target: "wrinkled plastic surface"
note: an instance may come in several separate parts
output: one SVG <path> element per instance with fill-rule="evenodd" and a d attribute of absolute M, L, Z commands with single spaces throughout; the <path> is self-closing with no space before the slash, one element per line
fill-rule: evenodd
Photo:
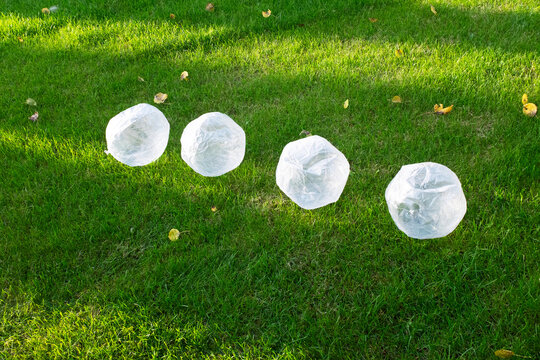
<path fill-rule="evenodd" d="M 456 228 L 463 218 L 467 208 L 466 199 L 459 180 L 455 173 L 445 166 L 440 164 L 429 162 L 404 165 L 386 188 L 385 196 L 389 211 L 398 228 L 411 238 L 426 239 L 443 237 L 449 234 Z"/>
<path fill-rule="evenodd" d="M 184 130 L 181 139 L 181 155 L 183 160 L 195 171 L 203 176 L 212 177 L 223 175 L 239 166 L 243 160 L 245 154 L 246 140 L 245 134 L 242 128 L 227 115 L 219 112 L 212 112 L 203 115 L 189 123 Z"/>
<path fill-rule="evenodd" d="M 292 142 L 286 145 L 283 150 L 276 171 L 276 182 L 279 187 L 291 200 L 304 209 L 315 209 L 336 202 L 339 198 L 346 184 L 351 169 L 345 156 L 327 140 L 319 136 L 311 136 Z"/>
<path fill-rule="evenodd" d="M 168 143 L 170 127 L 169 123 L 161 111 L 151 105 L 142 103 L 127 109 L 118 114 L 109 121 L 106 130 L 106 137 L 108 152 L 117 160 L 129 166 L 141 166 L 146 165 L 156 160 L 162 155 L 166 148 Z"/>

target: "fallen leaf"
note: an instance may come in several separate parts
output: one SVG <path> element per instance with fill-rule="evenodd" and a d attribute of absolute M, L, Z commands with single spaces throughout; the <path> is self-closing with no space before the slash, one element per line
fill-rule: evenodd
<path fill-rule="evenodd" d="M 140 76 L 139 75 L 137 79 L 139 80 L 137 81 L 144 82 L 145 82 L 144 78 L 143 78 Z"/>
<path fill-rule="evenodd" d="M 301 23 L 297 24 L 298 27 L 305 27 L 305 24 Z"/>
<path fill-rule="evenodd" d="M 535 104 L 531 103 L 528 103 L 523 106 L 523 113 L 528 116 L 530 117 L 534 117 L 537 113 L 537 107 Z"/>
<path fill-rule="evenodd" d="M 41 12 L 46 15 L 50 14 L 50 10 L 47 8 L 42 8 Z"/>
<path fill-rule="evenodd" d="M 378 19 L 376 18 L 369 18 L 369 21 L 372 23 L 374 23 L 378 21 Z"/>
<path fill-rule="evenodd" d="M 51 6 L 49 9 L 50 12 L 53 13 L 57 11 L 58 11 L 58 7 L 56 4 L 55 6 Z"/>
<path fill-rule="evenodd" d="M 212 206 L 211 209 L 212 212 L 217 212 L 217 210 L 218 210 L 216 206 Z"/>
<path fill-rule="evenodd" d="M 269 9 L 265 12 L 266 11 L 262 11 L 262 15 L 264 18 L 268 18 L 271 14 L 271 10 Z"/>
<path fill-rule="evenodd" d="M 37 111 L 32 115 L 28 118 L 28 119 L 35 122 L 38 120 L 39 115 Z"/>
<path fill-rule="evenodd" d="M 177 229 L 174 228 L 169 231 L 168 238 L 172 241 L 177 241 L 180 235 L 180 231 Z"/>
<path fill-rule="evenodd" d="M 305 130 L 301 130 L 303 131 L 298 135 L 303 136 L 301 135 L 310 136 L 312 135 L 309 131 Z"/>
<path fill-rule="evenodd" d="M 524 105 L 528 103 L 528 98 L 527 94 L 523 94 L 522 99 L 522 104 Z"/>
<path fill-rule="evenodd" d="M 215 9 L 214 5 L 212 3 L 208 3 L 205 8 L 206 11 L 213 12 Z"/>
<path fill-rule="evenodd" d="M 346 99 L 343 105 L 344 109 L 347 109 L 349 106 L 349 99 Z"/>
<path fill-rule="evenodd" d="M 189 73 L 187 71 L 183 71 L 180 76 L 180 80 L 182 81 L 183 80 L 189 81 L 188 80 Z"/>
<path fill-rule="evenodd" d="M 18 41 L 22 43 L 24 41 L 22 37 L 18 36 L 17 37 Z"/>
<path fill-rule="evenodd" d="M 496 351 L 495 350 L 495 355 L 500 358 L 507 359 L 512 357 L 516 354 L 515 353 L 509 350 L 501 349 Z"/>
<path fill-rule="evenodd" d="M 445 115 L 452 111 L 453 109 L 453 105 L 452 105 L 448 107 L 444 108 L 443 104 L 437 104 L 434 106 L 434 110 L 435 114 L 441 115 Z"/>
<path fill-rule="evenodd" d="M 170 16 L 170 18 L 174 20 L 176 18 L 175 14 L 171 13 Z"/>
<path fill-rule="evenodd" d="M 154 101 L 155 103 L 160 104 L 164 103 L 165 101 L 168 97 L 168 95 L 163 93 L 157 93 L 154 97 Z"/>
<path fill-rule="evenodd" d="M 403 51 L 400 49 L 396 49 L 395 51 L 395 55 L 398 57 L 402 57 L 403 55 Z"/>
<path fill-rule="evenodd" d="M 395 96 L 391 99 L 392 103 L 401 103 L 402 101 L 401 97 L 399 96 Z"/>
<path fill-rule="evenodd" d="M 434 6 L 432 5 L 430 5 L 432 13 L 436 15 L 437 15 L 437 12 Z"/>
<path fill-rule="evenodd" d="M 28 98 L 27 100 L 26 98 L 26 104 L 30 106 L 37 106 L 37 102 L 33 99 L 32 98 Z"/>

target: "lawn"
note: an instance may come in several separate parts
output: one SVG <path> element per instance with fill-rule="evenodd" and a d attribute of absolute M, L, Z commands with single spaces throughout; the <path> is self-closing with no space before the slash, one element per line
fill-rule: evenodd
<path fill-rule="evenodd" d="M 325 0 L 215 0 L 213 13 L 205 10 L 207 1 L 129 0 L 0 0 L 0 359 L 496 359 L 493 351 L 503 348 L 524 356 L 539 357 L 540 291 L 540 121 L 522 114 L 521 95 L 540 106 L 540 7 L 537 0 Z M 469 205 L 466 216 L 454 232 L 445 238 L 413 240 L 398 230 L 388 213 L 383 191 L 402 165 L 426 161 L 443 163 L 459 176 Z M 282 148 L 300 137 L 303 130 L 325 137 L 347 156 L 352 169 L 340 201 L 314 211 L 303 210 L 281 193 L 275 182 L 275 170 Z M 247 150 L 243 165 L 221 177 L 205 178 L 192 171 L 180 158 L 180 136 L 187 123 L 210 110 L 229 114 L 247 133 Z M 157 92 L 168 93 L 168 101 L 157 106 L 172 124 L 168 148 L 160 159 L 148 166 L 129 168 L 106 154 L 105 129 L 111 117 L 136 103 L 152 103 Z M 453 111 L 442 117 L 431 112 L 435 104 L 454 105 Z M 183 232 L 178 241 L 171 242 L 166 235 L 172 227 Z M 58 4 L 60 10 L 45 16 L 40 9 Z M 36 99 L 37 108 L 24 104 L 27 98 Z M 265 19 L 260 12 L 269 8 L 273 14 Z M 182 71 L 189 71 L 188 81 L 179 79 Z M 38 110 L 37 123 L 27 119 Z M 403 103 L 389 101 L 398 94 Z"/>

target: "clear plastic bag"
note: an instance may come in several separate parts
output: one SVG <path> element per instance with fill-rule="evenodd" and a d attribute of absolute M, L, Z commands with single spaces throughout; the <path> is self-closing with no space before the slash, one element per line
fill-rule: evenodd
<path fill-rule="evenodd" d="M 280 189 L 293 201 L 304 209 L 315 209 L 336 202 L 339 198 L 346 184 L 351 169 L 345 156 L 327 140 L 319 136 L 309 136 L 309 137 L 292 142 L 285 146 L 276 169 L 276 182 Z"/>
<path fill-rule="evenodd" d="M 219 112 L 212 112 L 203 115 L 189 123 L 184 130 L 181 139 L 181 154 L 182 158 L 193 170 L 202 175 L 210 177 L 220 176 L 234 169 L 240 165 L 245 155 L 246 139 L 243 129 L 227 115 Z"/>
<path fill-rule="evenodd" d="M 168 143 L 170 127 L 169 123 L 161 111 L 149 104 L 142 103 L 129 108 L 118 114 L 109 121 L 106 130 L 107 152 L 111 154 L 117 160 L 129 166 L 144 166 L 156 160 L 162 155 L 166 148 Z"/>
<path fill-rule="evenodd" d="M 459 180 L 455 173 L 445 166 L 440 164 L 429 162 L 404 165 L 386 188 L 385 196 L 389 211 L 398 228 L 411 238 L 426 239 L 443 237 L 449 234 L 456 228 L 463 218 L 467 208 L 466 199 Z"/>

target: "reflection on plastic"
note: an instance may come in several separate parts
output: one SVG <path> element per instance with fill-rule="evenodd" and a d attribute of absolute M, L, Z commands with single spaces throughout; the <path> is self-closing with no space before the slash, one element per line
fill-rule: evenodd
<path fill-rule="evenodd" d="M 443 237 L 451 233 L 458 225 L 465 215 L 467 206 L 465 197 L 459 180 L 455 173 L 445 166 L 436 163 L 427 162 L 403 166 L 386 189 L 385 196 L 389 211 L 398 228 L 411 238 L 426 239 Z"/>
<path fill-rule="evenodd" d="M 240 165 L 244 158 L 246 143 L 246 138 L 243 129 L 228 116 L 222 113 L 216 112 L 212 112 L 203 115 L 189 123 L 184 130 L 181 139 L 181 154 L 182 158 L 193 170 L 202 175 L 210 177 L 220 176 L 234 169 Z"/>
<path fill-rule="evenodd" d="M 281 155 L 276 171 L 276 182 L 280 189 L 293 201 L 304 209 L 313 209 L 325 206 L 338 200 L 346 184 L 350 170 L 349 164 L 345 156 L 329 142 L 320 136 L 311 136 L 292 142 L 286 145 Z"/>
<path fill-rule="evenodd" d="M 142 103 L 134 106 L 123 111 L 111 119 L 108 124 L 106 130 L 106 137 L 108 152 L 117 160 L 129 166 L 144 166 L 158 159 L 166 149 L 169 137 L 170 125 L 162 112 L 152 105 Z"/>

